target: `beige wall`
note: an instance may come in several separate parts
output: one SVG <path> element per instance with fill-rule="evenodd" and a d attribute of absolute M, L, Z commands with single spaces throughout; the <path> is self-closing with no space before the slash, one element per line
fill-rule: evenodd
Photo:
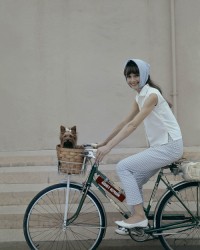
<path fill-rule="evenodd" d="M 60 124 L 69 125 L 77 125 L 79 133 L 79 143 L 101 141 L 124 116 L 129 112 L 134 94 L 126 84 L 122 73 L 124 61 L 130 57 L 143 59 L 151 63 L 151 77 L 162 87 L 164 94 L 168 99 L 177 103 L 177 116 L 183 132 L 185 146 L 200 146 L 200 117 L 198 111 L 200 104 L 199 86 L 200 72 L 199 68 L 200 62 L 200 18 L 199 13 L 200 1 L 196 0 L 122 0 L 0 0 L 0 31 L 1 35 L 0 52 L 0 110 L 1 118 L 0 137 L 0 151 L 38 150 L 47 149 L 54 149 L 57 143 Z M 120 144 L 121 147 L 142 147 L 146 145 L 143 128 L 141 126 L 136 133 Z M 175 2 L 173 15 L 173 2 Z M 173 89 L 178 89 L 174 94 Z"/>

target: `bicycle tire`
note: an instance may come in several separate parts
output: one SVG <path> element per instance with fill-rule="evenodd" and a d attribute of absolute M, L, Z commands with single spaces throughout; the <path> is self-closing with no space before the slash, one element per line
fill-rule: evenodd
<path fill-rule="evenodd" d="M 156 229 L 165 226 L 169 226 L 177 222 L 181 223 L 180 226 L 174 229 L 166 230 L 159 232 L 161 235 L 158 236 L 161 243 L 166 250 L 195 250 L 200 249 L 200 183 L 196 182 L 181 182 L 175 186 L 175 190 L 179 197 L 183 200 L 185 205 L 189 208 L 198 220 L 199 222 L 194 226 L 190 225 L 186 225 L 187 223 L 191 224 L 192 220 L 192 217 L 180 202 L 174 195 L 171 191 L 166 192 L 161 200 L 159 205 L 155 216 L 156 220 L 155 219 Z M 169 219 L 169 215 L 178 216 L 173 218 Z"/>
<path fill-rule="evenodd" d="M 58 250 L 65 249 L 69 250 L 88 249 L 96 249 L 104 236 L 106 229 L 106 221 L 105 212 L 102 204 L 92 191 L 88 191 L 84 204 L 76 220 L 66 227 L 64 229 L 64 210 L 65 198 L 67 187 L 66 183 L 51 185 L 37 194 L 30 203 L 27 208 L 24 216 L 23 227 L 25 238 L 30 248 L 35 250 L 40 248 L 41 250 L 48 249 Z M 68 209 L 68 214 L 70 218 L 73 215 L 78 205 L 81 194 L 82 188 L 81 184 L 70 183 Z"/>

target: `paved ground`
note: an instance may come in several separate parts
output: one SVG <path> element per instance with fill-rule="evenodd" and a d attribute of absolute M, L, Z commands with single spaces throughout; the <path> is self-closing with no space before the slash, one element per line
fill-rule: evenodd
<path fill-rule="evenodd" d="M 159 242 L 157 241 L 150 241 L 143 243 L 137 243 L 129 239 L 125 240 L 124 239 L 122 240 L 108 240 L 102 241 L 101 245 L 99 246 L 98 250 L 121 250 L 125 248 L 127 250 L 161 250 L 163 249 Z M 29 250 L 26 243 L 24 242 L 14 242 L 10 243 L 0 243 L 0 250 Z"/>

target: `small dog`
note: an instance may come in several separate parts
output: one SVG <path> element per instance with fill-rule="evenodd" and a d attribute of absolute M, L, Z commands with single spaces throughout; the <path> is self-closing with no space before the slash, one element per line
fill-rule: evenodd
<path fill-rule="evenodd" d="M 61 148 L 77 148 L 77 137 L 76 126 L 70 127 L 72 128 L 67 128 L 61 125 L 60 128 L 60 142 Z"/>

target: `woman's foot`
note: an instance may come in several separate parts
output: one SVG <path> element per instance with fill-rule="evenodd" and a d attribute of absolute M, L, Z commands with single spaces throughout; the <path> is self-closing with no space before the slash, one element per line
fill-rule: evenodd
<path fill-rule="evenodd" d="M 128 229 L 118 226 L 119 227 L 115 229 L 115 232 L 120 235 L 129 235 Z"/>
<path fill-rule="evenodd" d="M 125 223 L 129 224 L 133 224 L 146 220 L 146 217 L 143 213 L 142 215 L 138 214 L 134 214 L 133 216 L 129 217 L 129 218 L 124 220 Z"/>
<path fill-rule="evenodd" d="M 134 234 L 132 235 L 137 235 L 137 232 L 133 230 L 132 229 L 130 233 L 129 230 L 126 228 L 118 226 L 119 227 L 115 229 L 115 233 L 119 234 L 120 235 L 129 235 L 129 233 Z"/>
<path fill-rule="evenodd" d="M 121 221 L 117 221 L 115 222 L 118 226 L 131 229 L 129 228 L 140 227 L 146 227 L 148 225 L 148 221 L 144 215 L 141 215 L 137 214 L 139 215 L 134 214 L 134 216 L 132 216 L 125 220 Z"/>
<path fill-rule="evenodd" d="M 118 226 L 130 229 L 137 227 L 143 227 L 141 228 L 146 227 L 147 227 L 148 223 L 148 221 L 146 218 L 145 220 L 138 222 L 130 224 L 131 223 L 127 223 L 123 221 L 115 221 L 115 222 Z"/>

